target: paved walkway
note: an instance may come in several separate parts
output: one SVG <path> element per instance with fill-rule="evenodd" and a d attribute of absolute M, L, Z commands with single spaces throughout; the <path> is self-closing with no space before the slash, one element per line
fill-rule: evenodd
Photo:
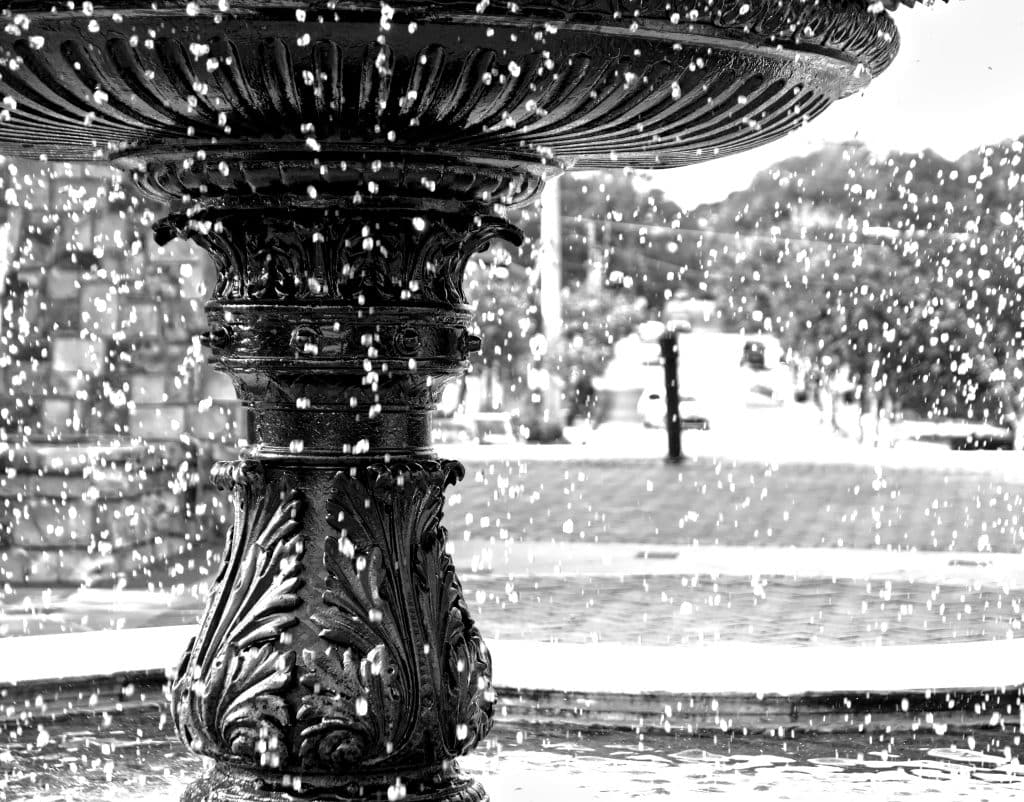
<path fill-rule="evenodd" d="M 1021 637 L 1021 584 L 1010 588 L 986 582 L 824 579 L 769 576 L 645 575 L 556 577 L 552 575 L 516 578 L 463 572 L 463 585 L 473 614 L 487 638 L 577 643 L 626 642 L 654 645 L 679 645 L 726 642 L 761 643 L 800 646 L 841 645 L 909 645 Z M 82 591 L 51 595 L 49 603 L 25 594 L 30 604 L 6 604 L 0 624 L 4 636 L 194 624 L 203 609 L 202 593 L 194 593 L 175 595 L 145 592 Z"/>
<path fill-rule="evenodd" d="M 575 539 L 597 542 L 631 542 L 675 546 L 684 544 L 757 545 L 1019 553 L 1024 545 L 1024 475 L 1013 475 L 1023 457 L 1013 454 L 1015 461 L 1004 466 L 994 459 L 994 472 L 978 472 L 984 466 L 973 460 L 954 470 L 948 464 L 930 468 L 916 466 L 728 463 L 702 458 L 675 468 L 658 461 L 470 461 L 468 479 L 451 493 L 446 521 L 455 538 L 538 541 Z"/>

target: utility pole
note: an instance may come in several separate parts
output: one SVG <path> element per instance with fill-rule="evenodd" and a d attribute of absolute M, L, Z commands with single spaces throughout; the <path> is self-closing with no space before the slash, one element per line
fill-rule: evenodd
<path fill-rule="evenodd" d="M 539 277 L 539 303 L 541 319 L 539 333 L 531 341 L 534 362 L 529 381 L 534 408 L 533 413 L 534 419 L 529 427 L 531 440 L 549 442 L 560 439 L 563 431 L 560 390 L 549 354 L 562 335 L 563 329 L 561 290 L 562 284 L 562 229 L 560 179 L 556 177 L 547 184 L 541 196 L 540 223 L 540 246 L 537 256 L 537 270 Z"/>
<path fill-rule="evenodd" d="M 586 221 L 587 233 L 588 259 L 586 277 L 586 288 L 595 294 L 603 288 L 606 274 L 605 265 L 605 247 L 603 234 L 599 234 L 599 222 L 592 218 Z"/>
<path fill-rule="evenodd" d="M 563 329 L 561 292 L 562 280 L 562 230 L 561 207 L 561 178 L 555 178 L 548 182 L 541 196 L 540 224 L 541 232 L 541 247 L 539 252 L 537 265 L 540 276 L 540 309 L 542 321 L 541 330 L 549 344 L 555 342 L 561 335 Z"/>

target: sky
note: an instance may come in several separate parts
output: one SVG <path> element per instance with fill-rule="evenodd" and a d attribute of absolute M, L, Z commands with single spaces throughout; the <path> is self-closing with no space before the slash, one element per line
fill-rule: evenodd
<path fill-rule="evenodd" d="M 915 152 L 930 148 L 948 158 L 957 158 L 969 149 L 1024 134 L 1024 0 L 952 0 L 947 4 L 896 11 L 894 15 L 901 32 L 902 46 L 896 62 L 861 93 L 840 101 L 814 121 L 783 140 L 740 155 L 692 167 L 664 171 L 650 175 L 653 182 L 684 207 L 720 199 L 747 186 L 759 170 L 788 157 L 813 150 L 827 143 L 860 139 L 882 154 L 894 150 Z"/>

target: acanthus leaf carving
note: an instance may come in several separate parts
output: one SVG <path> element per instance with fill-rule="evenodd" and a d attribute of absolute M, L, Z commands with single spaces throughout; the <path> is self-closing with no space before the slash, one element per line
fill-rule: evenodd
<path fill-rule="evenodd" d="M 441 736 L 447 751 L 452 757 L 467 753 L 487 734 L 491 726 L 495 696 L 491 684 L 491 659 L 479 631 L 468 610 L 452 559 L 446 550 L 447 533 L 444 527 L 439 527 L 422 542 L 414 573 L 429 641 L 439 647 L 438 676 L 435 680 L 439 693 Z"/>
<path fill-rule="evenodd" d="M 344 553 L 338 539 L 328 537 L 325 547 L 326 589 L 323 595 L 324 608 L 312 614 L 311 620 L 321 628 L 318 636 L 330 644 L 322 656 L 309 651 L 303 655 L 305 671 L 300 681 L 308 691 L 299 710 L 300 751 L 304 765 L 340 769 L 358 764 L 369 765 L 386 758 L 395 744 L 409 740 L 411 718 L 403 714 L 416 691 L 415 664 L 410 655 L 411 644 L 403 640 L 406 628 L 398 605 L 401 592 L 394 573 L 385 568 L 383 548 L 364 545 L 364 554 Z"/>
<path fill-rule="evenodd" d="M 286 701 L 282 695 L 292 678 L 294 665 L 294 654 L 290 652 L 279 653 L 271 644 L 266 643 L 259 647 L 239 650 L 231 656 L 224 684 L 224 695 L 217 707 L 213 720 L 217 723 L 218 735 L 227 752 L 257 765 L 278 768 L 287 755 L 286 733 L 291 721 L 291 715 Z"/>
<path fill-rule="evenodd" d="M 228 754 L 253 767 L 277 767 L 288 759 L 288 732 L 294 718 L 286 700 L 286 689 L 293 683 L 295 658 L 282 637 L 298 623 L 299 592 L 303 584 L 301 531 L 305 497 L 285 480 L 267 483 L 257 464 L 242 462 L 218 468 L 218 481 L 235 485 L 236 517 L 229 538 L 226 556 L 200 633 L 191 646 L 174 687 L 176 725 L 184 740 L 196 751 L 217 756 Z"/>
<path fill-rule="evenodd" d="M 326 646 L 303 653 L 302 685 L 306 690 L 299 712 L 301 754 L 305 767 L 327 770 L 400 764 L 414 758 L 441 763 L 469 750 L 489 729 L 491 717 L 490 659 L 468 612 L 440 524 L 445 490 L 464 474 L 458 463 L 423 462 L 372 466 L 336 474 L 327 508 L 327 521 L 338 535 L 326 538 L 324 562 L 326 575 L 322 607 L 311 616 Z"/>
<path fill-rule="evenodd" d="M 356 766 L 373 766 L 373 755 L 386 757 L 402 714 L 401 695 L 391 681 L 395 672 L 388 662 L 385 647 L 379 644 L 361 658 L 353 648 L 328 647 L 322 654 L 308 649 L 303 653 L 304 669 L 301 682 L 308 692 L 298 712 L 301 763 L 305 766 L 342 770 Z"/>

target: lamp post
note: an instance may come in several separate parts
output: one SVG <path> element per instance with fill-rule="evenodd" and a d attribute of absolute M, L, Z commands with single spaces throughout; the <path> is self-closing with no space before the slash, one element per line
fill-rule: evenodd
<path fill-rule="evenodd" d="M 659 338 L 665 377 L 666 423 L 668 438 L 668 452 L 667 461 L 671 464 L 680 464 L 683 460 L 681 441 L 682 424 L 680 417 L 678 341 L 678 331 L 670 327 Z"/>
<path fill-rule="evenodd" d="M 111 160 L 131 173 L 142 189 L 178 210 L 159 225 L 159 236 L 190 238 L 212 254 L 218 270 L 205 340 L 214 366 L 229 373 L 252 416 L 254 438 L 239 460 L 217 466 L 215 478 L 235 496 L 235 523 L 203 624 L 183 661 L 173 692 L 175 721 L 183 741 L 216 764 L 186 795 L 191 800 L 281 800 L 285 793 L 346 799 L 483 800 L 482 785 L 460 774 L 454 761 L 487 734 L 494 711 L 490 659 L 457 579 L 441 520 L 445 489 L 462 479 L 461 465 L 438 459 L 430 443 L 430 415 L 445 385 L 465 371 L 469 355 L 480 348 L 460 281 L 468 259 L 497 237 L 520 241 L 501 211 L 534 198 L 547 178 L 567 169 L 678 167 L 747 149 L 782 136 L 884 71 L 897 52 L 897 36 L 891 19 L 851 0 L 544 1 L 408 0 L 234 0 L 227 2 L 100 0 L 77 7 L 9 0 L 2 35 L 0 149 L 12 156 Z"/>

